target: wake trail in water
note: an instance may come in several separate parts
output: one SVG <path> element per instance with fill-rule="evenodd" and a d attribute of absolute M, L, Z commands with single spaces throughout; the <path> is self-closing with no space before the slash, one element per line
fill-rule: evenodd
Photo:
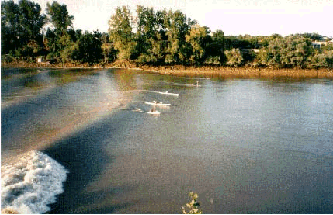
<path fill-rule="evenodd" d="M 2 165 L 1 170 L 1 204 L 2 210 L 13 210 L 19 213 L 25 213 L 29 214 L 34 213 L 44 213 L 50 210 L 49 204 L 56 202 L 56 196 L 63 192 L 63 182 L 66 181 L 68 171 L 60 164 L 47 155 L 37 151 L 30 151 L 23 155 L 18 161 L 13 164 Z"/>

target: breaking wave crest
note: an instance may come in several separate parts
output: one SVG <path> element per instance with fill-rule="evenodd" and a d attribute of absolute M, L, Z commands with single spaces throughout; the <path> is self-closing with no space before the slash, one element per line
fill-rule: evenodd
<path fill-rule="evenodd" d="M 1 202 L 2 210 L 13 210 L 19 213 L 44 213 L 50 210 L 48 205 L 56 201 L 56 195 L 57 195 L 63 192 L 63 182 L 66 181 L 67 174 L 67 170 L 60 164 L 47 155 L 37 151 L 31 151 L 22 156 L 19 161 L 14 164 L 8 165 L 2 165 L 1 170 Z"/>

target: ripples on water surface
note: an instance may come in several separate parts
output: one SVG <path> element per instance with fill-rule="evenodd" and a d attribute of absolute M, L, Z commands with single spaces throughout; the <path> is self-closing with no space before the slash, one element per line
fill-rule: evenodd
<path fill-rule="evenodd" d="M 2 203 L 2 207 L 12 207 L 21 212 L 46 212 L 56 196 L 64 190 L 50 206 L 53 213 L 181 213 L 181 208 L 188 200 L 188 191 L 198 192 L 203 213 L 332 213 L 333 157 L 333 85 L 331 80 L 313 80 L 297 81 L 197 79 L 138 73 L 118 70 L 13 70 L 2 70 L 2 180 Z M 145 113 L 151 109 L 146 102 L 158 101 L 172 105 L 168 107 L 157 107 L 160 116 L 151 116 Z M 45 179 L 37 186 L 30 182 L 38 180 L 43 174 Z M 181 95 L 177 96 L 158 94 L 165 91 Z M 57 181 L 54 186 L 50 186 L 50 181 L 56 177 Z M 42 201 L 40 196 L 49 196 L 49 200 Z M 45 193 L 47 187 L 52 187 L 51 192 Z M 200 86 L 195 87 L 197 80 Z"/>

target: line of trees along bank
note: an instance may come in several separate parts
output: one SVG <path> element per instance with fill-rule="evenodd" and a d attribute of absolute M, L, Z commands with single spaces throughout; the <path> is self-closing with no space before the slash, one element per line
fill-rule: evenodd
<path fill-rule="evenodd" d="M 92 33 L 86 31 L 83 34 L 81 30 L 74 30 L 72 24 L 74 17 L 68 14 L 67 5 L 61 5 L 54 0 L 51 4 L 47 2 L 46 15 L 41 13 L 40 5 L 28 0 L 20 0 L 18 4 L 11 0 L 1 2 L 1 49 L 2 61 L 8 61 L 23 60 L 31 63 L 36 62 L 36 57 L 43 56 L 48 60 L 60 63 L 87 63 L 91 64 L 100 62 L 103 57 L 102 47 L 103 39 L 107 34 L 103 34 L 97 31 Z M 52 27 L 48 27 L 46 30 L 42 28 L 50 23 Z"/>
<path fill-rule="evenodd" d="M 73 29 L 72 24 L 74 17 L 68 14 L 66 5 L 60 5 L 55 1 L 51 4 L 47 2 L 46 15 L 42 14 L 39 5 L 28 0 L 20 0 L 17 5 L 12 1 L 2 1 L 2 18 L 1 22 L 2 28 L 2 59 L 8 61 L 19 59 L 34 61 L 37 56 L 45 56 L 47 60 L 55 61 L 59 63 L 73 63 L 77 64 L 86 63 L 92 64 L 113 62 L 117 59 L 134 61 L 139 64 L 164 65 L 180 64 L 185 65 L 217 65 L 240 66 L 246 65 L 257 66 L 266 66 L 278 68 L 287 67 L 306 67 L 315 68 L 324 67 L 333 68 L 333 45 L 329 44 L 323 48 L 317 49 L 313 48 L 311 42 L 315 39 L 322 39 L 321 35 L 314 33 L 306 33 L 281 37 L 278 33 L 268 37 L 238 36 L 225 36 L 222 30 L 211 32 L 209 27 L 199 25 L 196 21 L 189 18 L 180 11 L 164 10 L 156 11 L 152 8 L 137 6 L 134 17 L 128 6 L 117 7 L 109 22 L 109 33 L 103 33 L 96 31 L 92 33 Z M 41 32 L 46 23 L 51 23 L 53 27 Z"/>

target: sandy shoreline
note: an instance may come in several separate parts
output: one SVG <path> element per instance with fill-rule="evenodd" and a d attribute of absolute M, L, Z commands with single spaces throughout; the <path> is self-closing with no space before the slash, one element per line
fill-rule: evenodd
<path fill-rule="evenodd" d="M 241 68 L 219 67 L 197 67 L 199 68 L 192 67 L 189 68 L 177 68 L 175 69 L 165 68 L 154 70 L 144 69 L 144 71 L 148 71 L 157 73 L 162 74 L 176 75 L 183 76 L 198 76 L 226 78 L 279 78 L 294 78 L 298 79 L 315 78 L 324 78 L 333 79 L 333 71 L 325 69 L 316 70 L 304 69 L 300 70 L 296 69 L 283 69 L 257 68 L 239 67 Z"/>
<path fill-rule="evenodd" d="M 328 68 L 312 69 L 305 69 L 285 68 L 281 69 L 265 68 L 243 67 L 234 67 L 212 66 L 202 66 L 198 67 L 178 65 L 170 66 L 160 66 L 138 65 L 128 62 L 114 62 L 116 63 L 100 65 L 100 64 L 90 66 L 86 64 L 77 65 L 71 64 L 47 64 L 25 63 L 18 63 L 2 64 L 2 68 L 24 67 L 29 68 L 44 68 L 67 69 L 125 69 L 148 72 L 162 74 L 182 76 L 198 76 L 228 78 L 293 78 L 297 79 L 316 78 L 324 78 L 333 79 L 333 70 Z"/>

